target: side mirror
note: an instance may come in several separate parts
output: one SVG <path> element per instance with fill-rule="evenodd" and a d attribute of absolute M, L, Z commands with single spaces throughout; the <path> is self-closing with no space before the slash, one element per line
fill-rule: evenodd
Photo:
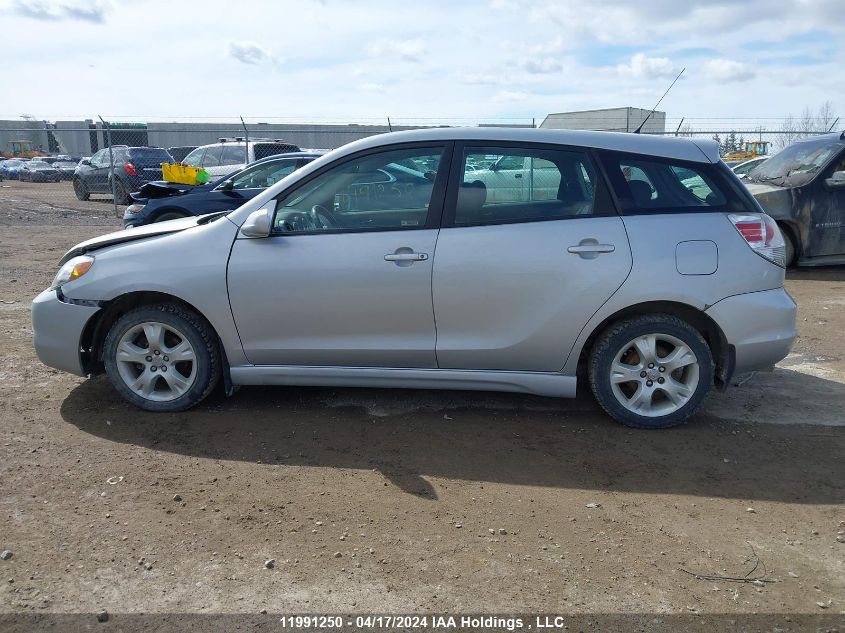
<path fill-rule="evenodd" d="M 269 236 L 271 228 L 272 213 L 272 204 L 261 208 L 251 213 L 243 224 L 240 229 L 240 234 L 247 238 L 264 238 Z"/>
<path fill-rule="evenodd" d="M 81 165 L 90 166 L 91 164 L 90 159 L 86 158 L 84 158 L 78 163 Z"/>
<path fill-rule="evenodd" d="M 832 177 L 825 179 L 824 183 L 826 188 L 829 190 L 841 190 L 845 189 L 845 171 L 837 171 L 833 173 Z"/>
<path fill-rule="evenodd" d="M 234 181 L 230 179 L 226 179 L 223 183 L 222 182 L 219 188 L 222 191 L 229 191 L 233 190 L 234 186 Z"/>

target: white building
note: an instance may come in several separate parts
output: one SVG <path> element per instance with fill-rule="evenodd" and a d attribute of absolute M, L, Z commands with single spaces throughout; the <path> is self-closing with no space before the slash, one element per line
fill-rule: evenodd
<path fill-rule="evenodd" d="M 631 107 L 622 107 L 548 114 L 539 127 L 543 128 L 624 132 L 634 132 L 649 115 L 650 110 Z M 642 133 L 665 133 L 666 112 L 654 111 L 642 129 Z"/>

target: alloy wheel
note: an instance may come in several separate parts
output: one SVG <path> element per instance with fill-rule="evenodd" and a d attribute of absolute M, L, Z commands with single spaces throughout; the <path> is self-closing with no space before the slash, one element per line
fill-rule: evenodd
<path fill-rule="evenodd" d="M 148 400 L 163 402 L 174 400 L 185 394 L 191 387 L 196 379 L 197 363 L 195 350 L 185 335 L 172 326 L 157 322 L 145 322 L 134 326 L 125 332 L 117 344 L 115 359 L 119 375 L 129 389 L 139 396 Z"/>
<path fill-rule="evenodd" d="M 680 339 L 666 334 L 647 334 L 636 337 L 623 346 L 615 356 L 610 368 L 610 381 L 613 394 L 623 407 L 641 416 L 654 417 L 669 415 L 684 406 L 696 391 L 700 377 L 699 361 L 690 347 Z"/>

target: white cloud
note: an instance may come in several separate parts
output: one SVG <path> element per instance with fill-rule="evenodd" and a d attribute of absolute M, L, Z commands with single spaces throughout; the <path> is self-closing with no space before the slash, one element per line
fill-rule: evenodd
<path fill-rule="evenodd" d="M 510 91 L 506 90 L 496 93 L 493 97 L 493 101 L 498 103 L 517 102 L 524 101 L 528 99 L 530 95 L 526 92 L 522 91 Z"/>
<path fill-rule="evenodd" d="M 622 64 L 615 67 L 620 74 L 636 79 L 650 79 L 674 76 L 678 71 L 669 59 L 664 57 L 649 57 L 642 53 L 638 53 L 633 56 L 628 64 Z"/>
<path fill-rule="evenodd" d="M 105 22 L 107 15 L 111 8 L 110 4 L 101 0 L 13 0 L 6 11 L 24 17 L 45 21 L 76 20 L 99 24 Z"/>
<path fill-rule="evenodd" d="M 505 83 L 506 79 L 502 75 L 489 73 L 460 73 L 457 77 L 459 82 L 468 85 L 499 85 Z"/>
<path fill-rule="evenodd" d="M 562 36 L 559 35 L 554 38 L 547 41 L 534 44 L 528 47 L 529 53 L 539 55 L 547 55 L 562 52 L 565 47 L 564 40 Z"/>
<path fill-rule="evenodd" d="M 421 62 L 422 58 L 426 51 L 426 47 L 424 43 L 420 38 L 415 39 L 397 40 L 380 39 L 369 43 L 366 48 L 367 52 L 372 56 L 398 57 L 406 61 Z"/>
<path fill-rule="evenodd" d="M 245 64 L 254 65 L 258 65 L 263 63 L 276 61 L 272 54 L 257 44 L 252 42 L 230 42 L 228 45 L 228 55 L 233 58 Z"/>
<path fill-rule="evenodd" d="M 549 74 L 559 72 L 563 69 L 563 65 L 559 60 L 549 57 L 534 59 L 526 59 L 521 66 L 530 74 Z"/>
<path fill-rule="evenodd" d="M 361 85 L 359 88 L 362 92 L 380 93 L 385 91 L 385 86 L 382 84 L 373 82 L 369 82 Z"/>
<path fill-rule="evenodd" d="M 702 70 L 707 78 L 721 82 L 732 82 L 745 81 L 754 78 L 756 74 L 752 68 L 747 64 L 728 59 L 712 59 L 705 63 Z"/>

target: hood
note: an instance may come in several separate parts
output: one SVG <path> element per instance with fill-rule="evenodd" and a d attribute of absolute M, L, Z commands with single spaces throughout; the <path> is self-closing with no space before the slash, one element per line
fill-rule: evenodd
<path fill-rule="evenodd" d="M 766 183 L 758 183 L 746 180 L 743 180 L 743 183 L 752 195 L 756 197 L 760 194 L 768 193 L 778 191 L 782 191 L 783 187 L 776 186 Z"/>
<path fill-rule="evenodd" d="M 138 192 L 131 193 L 130 197 L 137 201 L 175 196 L 196 192 L 209 190 L 217 183 L 211 183 L 203 185 L 188 185 L 163 181 L 151 181 L 142 185 Z"/>
<path fill-rule="evenodd" d="M 78 244 L 65 253 L 59 263 L 60 266 L 73 257 L 94 251 L 109 246 L 182 231 L 186 229 L 194 227 L 207 221 L 211 215 L 220 215 L 218 214 L 209 214 L 201 216 L 194 216 L 147 225 L 140 227 L 125 229 L 88 240 Z"/>

